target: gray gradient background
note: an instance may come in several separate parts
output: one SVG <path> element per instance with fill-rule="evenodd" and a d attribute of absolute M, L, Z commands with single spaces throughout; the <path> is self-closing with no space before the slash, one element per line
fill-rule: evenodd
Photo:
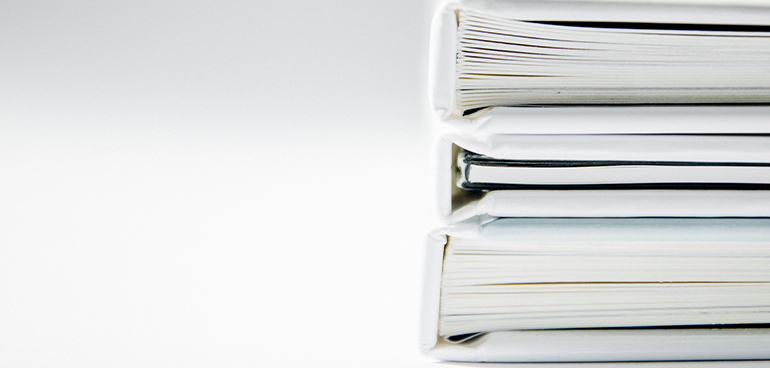
<path fill-rule="evenodd" d="M 430 184 L 425 74 L 431 4 L 424 2 L 398 1 L 271 2 L 229 1 L 145 1 L 107 2 L 4 1 L 0 5 L 0 364 L 4 367 L 41 366 L 294 366 L 298 363 L 345 366 L 406 366 L 430 363 L 417 352 L 418 303 L 422 245 L 431 211 L 425 192 Z M 399 177 L 411 177 L 416 184 L 406 185 Z"/>

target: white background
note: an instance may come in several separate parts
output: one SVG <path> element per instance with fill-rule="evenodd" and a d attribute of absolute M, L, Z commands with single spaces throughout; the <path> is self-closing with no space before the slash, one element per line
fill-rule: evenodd
<path fill-rule="evenodd" d="M 432 225 L 429 122 L 425 85 L 429 23 L 434 4 L 426 1 L 151 1 L 8 1 L 0 2 L 0 367 L 58 366 L 335 366 L 396 367 L 434 365 L 417 352 L 417 334 L 423 238 Z"/>
<path fill-rule="evenodd" d="M 335 366 L 407 366 L 431 363 L 418 353 L 417 334 L 423 238 L 430 227 L 428 113 L 424 87 L 430 15 L 429 3 L 405 1 L 131 1 L 74 1 L 5 1 L 0 4 L 0 366 L 186 366 L 295 366 L 299 363 Z"/>

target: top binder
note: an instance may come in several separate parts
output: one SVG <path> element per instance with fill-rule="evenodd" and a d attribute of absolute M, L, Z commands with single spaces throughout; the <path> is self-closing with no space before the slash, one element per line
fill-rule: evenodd
<path fill-rule="evenodd" d="M 489 132 L 541 134 L 556 133 L 767 133 L 770 96 L 770 7 L 756 7 L 557 1 L 462 1 L 448 4 L 433 19 L 431 47 L 430 94 L 433 107 L 440 118 L 456 126 Z"/>

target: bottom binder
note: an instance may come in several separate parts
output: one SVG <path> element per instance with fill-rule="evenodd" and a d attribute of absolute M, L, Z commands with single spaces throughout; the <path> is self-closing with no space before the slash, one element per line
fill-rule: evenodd
<path fill-rule="evenodd" d="M 427 242 L 422 339 L 422 353 L 441 360 L 480 362 L 652 361 L 692 360 L 747 360 L 770 359 L 770 266 L 770 219 L 632 218 L 557 219 L 476 217 L 460 224 L 433 232 Z"/>

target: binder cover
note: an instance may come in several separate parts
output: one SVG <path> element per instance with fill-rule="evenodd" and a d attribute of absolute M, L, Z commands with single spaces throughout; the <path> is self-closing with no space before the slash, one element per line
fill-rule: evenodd
<path fill-rule="evenodd" d="M 465 9 L 522 20 L 579 21 L 743 25 L 770 25 L 770 7 L 729 6 L 686 4 L 660 4 L 624 2 L 560 1 L 505 1 L 472 0 L 447 3 L 434 17 L 431 30 L 429 81 L 429 97 L 437 116 L 445 123 L 458 128 L 486 133 L 519 134 L 670 133 L 765 133 L 769 131 L 770 105 L 701 105 L 601 106 L 495 107 L 467 118 L 453 117 L 457 50 L 457 9 Z"/>
<path fill-rule="evenodd" d="M 481 362 L 609 362 L 632 361 L 684 361 L 707 360 L 757 360 L 770 359 L 770 328 L 735 328 L 691 329 L 683 328 L 551 330 L 506 331 L 487 333 L 460 343 L 449 342 L 438 336 L 438 323 L 440 303 L 440 289 L 443 257 L 448 235 L 468 238 L 479 237 L 482 226 L 496 219 L 486 216 L 472 218 L 458 224 L 431 232 L 426 241 L 424 285 L 420 347 L 423 354 L 433 358 L 448 361 Z M 569 233 L 556 235 L 568 237 Z"/>
<path fill-rule="evenodd" d="M 493 157 L 513 159 L 591 159 L 687 161 L 746 162 L 770 162 L 770 137 L 752 136 L 703 136 L 695 135 L 681 136 L 659 135 L 565 135 L 553 136 L 531 135 L 498 135 L 476 136 L 468 134 L 446 135 L 438 140 L 436 149 L 437 199 L 439 214 L 446 223 L 458 222 L 476 215 L 487 215 L 500 217 L 770 217 L 770 193 L 766 190 L 638 190 L 512 190 L 468 191 L 457 186 L 461 176 L 457 162 L 458 153 L 461 149 Z"/>

